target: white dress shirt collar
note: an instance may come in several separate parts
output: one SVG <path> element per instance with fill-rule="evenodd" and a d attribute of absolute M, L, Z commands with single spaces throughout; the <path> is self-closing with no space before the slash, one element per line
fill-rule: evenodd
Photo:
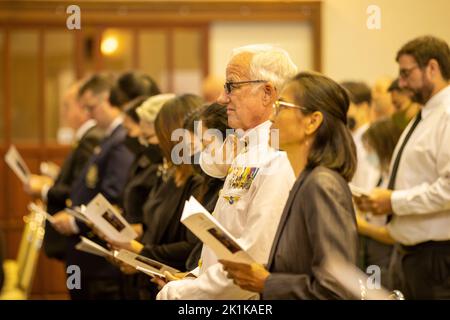
<path fill-rule="evenodd" d="M 75 136 L 76 140 L 76 141 L 80 141 L 83 136 L 92 128 L 96 125 L 96 121 L 92 119 L 89 119 L 80 126 L 76 132 Z"/>
<path fill-rule="evenodd" d="M 426 118 L 429 114 L 431 114 L 432 110 L 439 106 L 450 97 L 450 85 L 447 85 L 447 86 L 430 98 L 429 100 L 422 109 L 421 114 L 422 119 Z"/>
<path fill-rule="evenodd" d="M 365 132 L 370 126 L 370 124 L 369 122 L 361 126 L 352 133 L 354 134 L 352 134 L 355 140 L 362 140 L 362 136 Z"/>
<path fill-rule="evenodd" d="M 120 116 L 117 117 L 117 118 L 113 120 L 113 121 L 108 128 L 105 133 L 105 136 L 110 136 L 116 128 L 122 124 L 123 120 L 124 119 Z"/>

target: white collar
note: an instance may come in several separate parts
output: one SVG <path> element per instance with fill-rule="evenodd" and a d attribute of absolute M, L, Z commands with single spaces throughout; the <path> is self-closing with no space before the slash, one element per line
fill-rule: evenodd
<path fill-rule="evenodd" d="M 252 146 L 254 146 L 262 144 L 267 144 L 269 139 L 270 129 L 272 125 L 272 123 L 269 119 L 253 128 L 246 130 L 239 140 L 244 141 L 252 143 Z"/>
<path fill-rule="evenodd" d="M 124 119 L 120 116 L 116 117 L 105 132 L 105 136 L 110 136 L 116 128 L 122 124 L 123 120 Z"/>
<path fill-rule="evenodd" d="M 87 132 L 88 131 L 97 124 L 95 120 L 91 119 L 90 119 L 86 121 L 77 129 L 75 136 L 76 141 L 80 141 L 81 139 Z"/>
<path fill-rule="evenodd" d="M 361 126 L 353 132 L 353 136 L 355 140 L 360 139 L 360 138 L 364 133 L 370 126 L 370 123 L 367 123 Z"/>
<path fill-rule="evenodd" d="M 422 107 L 421 114 L 422 119 L 426 118 L 432 111 L 435 108 L 440 106 L 444 104 L 444 102 L 448 100 L 450 101 L 450 85 L 447 85 L 446 87 L 441 90 L 429 99 L 427 103 Z"/>

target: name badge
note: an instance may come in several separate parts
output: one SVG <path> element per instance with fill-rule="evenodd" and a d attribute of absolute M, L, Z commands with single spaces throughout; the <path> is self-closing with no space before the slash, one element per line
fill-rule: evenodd
<path fill-rule="evenodd" d="M 88 170 L 85 178 L 87 187 L 93 189 L 96 187 L 98 180 L 98 169 L 97 165 L 91 165 Z"/>

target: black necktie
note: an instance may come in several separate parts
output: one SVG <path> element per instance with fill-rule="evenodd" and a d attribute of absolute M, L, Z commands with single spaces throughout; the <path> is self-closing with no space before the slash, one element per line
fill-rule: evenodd
<path fill-rule="evenodd" d="M 399 165 L 403 151 L 405 147 L 413 132 L 417 126 L 421 119 L 421 113 L 420 110 L 414 121 L 414 122 L 407 133 L 399 149 L 394 162 L 388 185 L 388 189 L 393 190 L 394 190 L 396 179 L 396 177 Z M 392 218 L 392 214 L 389 214 L 387 218 L 387 223 L 388 221 L 389 223 Z"/>
<path fill-rule="evenodd" d="M 397 173 L 402 154 L 405 147 L 413 132 L 417 126 L 421 119 L 421 112 L 419 112 L 416 117 L 413 124 L 412 125 L 406 135 L 399 149 L 394 162 L 388 185 L 388 189 L 393 190 L 394 190 L 396 178 Z"/>

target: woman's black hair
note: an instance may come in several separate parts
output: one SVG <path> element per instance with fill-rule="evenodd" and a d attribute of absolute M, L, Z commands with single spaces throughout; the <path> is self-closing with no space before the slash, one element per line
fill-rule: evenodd
<path fill-rule="evenodd" d="M 339 173 L 346 181 L 350 181 L 352 178 L 356 169 L 357 161 L 355 144 L 350 131 L 346 126 L 347 116 L 350 100 L 346 90 L 333 80 L 321 74 L 309 72 L 302 72 L 295 76 L 290 83 L 296 86 L 295 102 L 307 110 L 302 112 L 306 114 L 312 113 L 319 110 L 323 115 L 323 121 L 316 133 L 315 139 L 311 146 L 307 161 L 306 167 L 311 169 L 318 166 L 324 166 Z"/>
<path fill-rule="evenodd" d="M 160 94 L 160 91 L 156 83 L 149 75 L 139 72 L 129 71 L 131 72 L 126 72 L 120 75 L 110 92 L 109 102 L 113 105 L 119 107 L 121 107 L 128 102 L 135 98 L 141 96 L 145 96 L 149 97 L 155 95 Z"/>
<path fill-rule="evenodd" d="M 136 124 L 140 124 L 140 119 L 136 111 L 138 107 L 142 105 L 148 98 L 147 96 L 140 96 L 136 98 L 125 104 L 123 108 L 124 110 L 124 114 L 131 118 Z"/>

